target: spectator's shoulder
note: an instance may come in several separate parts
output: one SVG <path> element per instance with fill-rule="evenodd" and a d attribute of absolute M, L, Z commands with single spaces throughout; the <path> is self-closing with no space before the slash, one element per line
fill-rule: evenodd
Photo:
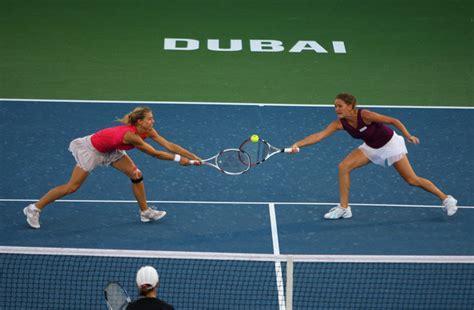
<path fill-rule="evenodd" d="M 159 303 L 160 303 L 161 309 L 166 310 L 174 310 L 174 307 L 171 305 L 167 303 L 162 300 L 158 299 Z"/>

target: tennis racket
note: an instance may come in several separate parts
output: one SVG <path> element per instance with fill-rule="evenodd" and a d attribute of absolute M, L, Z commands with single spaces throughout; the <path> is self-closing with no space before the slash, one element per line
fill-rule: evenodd
<path fill-rule="evenodd" d="M 109 310 L 125 310 L 128 304 L 132 301 L 125 289 L 117 282 L 109 282 L 104 290 L 104 294 L 107 305 Z"/>
<path fill-rule="evenodd" d="M 251 161 L 249 154 L 245 152 L 238 149 L 226 149 L 213 156 L 209 158 L 202 161 L 192 160 L 191 159 L 190 164 L 198 165 L 201 164 L 209 166 L 214 168 L 220 171 L 225 174 L 230 175 L 239 175 L 249 170 Z"/>
<path fill-rule="evenodd" d="M 249 138 L 242 142 L 239 148 L 242 151 L 248 154 L 250 158 L 250 166 L 254 166 L 262 163 L 268 159 L 276 154 L 283 153 L 290 153 L 299 152 L 299 148 L 295 151 L 291 148 L 278 148 L 273 146 L 267 141 L 261 138 L 259 138 L 257 142 L 254 142 Z"/>

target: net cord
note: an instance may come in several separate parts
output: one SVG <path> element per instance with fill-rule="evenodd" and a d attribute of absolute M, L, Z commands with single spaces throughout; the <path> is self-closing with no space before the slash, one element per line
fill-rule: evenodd
<path fill-rule="evenodd" d="M 33 247 L 6 246 L 0 246 L 0 253 L 9 254 L 53 255 L 88 256 L 115 257 L 160 258 L 189 259 L 231 260 L 244 261 L 265 261 L 269 262 L 273 261 L 286 262 L 290 255 L 261 254 L 245 253 L 198 252 L 170 251 L 118 250 L 120 249 L 100 249 L 78 248 Z M 359 263 L 444 263 L 474 264 L 474 256 L 444 256 L 396 255 L 291 255 L 294 262 L 336 262 Z"/>

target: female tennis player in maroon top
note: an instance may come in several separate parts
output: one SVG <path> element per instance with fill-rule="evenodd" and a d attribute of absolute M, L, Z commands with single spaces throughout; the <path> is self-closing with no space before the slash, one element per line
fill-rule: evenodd
<path fill-rule="evenodd" d="M 123 125 L 103 129 L 91 135 L 73 140 L 68 147 L 77 163 L 68 182 L 52 189 L 37 202 L 29 205 L 23 209 L 28 224 L 34 228 L 40 228 L 39 218 L 41 210 L 47 205 L 62 197 L 77 191 L 87 178 L 92 170 L 99 166 L 112 166 L 130 178 L 132 183 L 132 190 L 140 208 L 140 218 L 143 223 L 159 219 L 166 215 L 166 211 L 160 211 L 148 206 L 146 198 L 142 172 L 136 166 L 125 150 L 136 148 L 149 155 L 162 160 L 173 160 L 183 165 L 190 165 L 190 159 L 200 162 L 199 157 L 178 145 L 167 140 L 158 134 L 154 127 L 154 120 L 152 110 L 147 107 L 138 107 L 119 120 Z M 159 151 L 143 140 L 150 138 L 171 153 Z"/>
<path fill-rule="evenodd" d="M 356 98 L 350 94 L 343 93 L 336 96 L 335 101 L 335 110 L 338 119 L 329 124 L 324 130 L 310 135 L 292 145 L 296 152 L 297 148 L 315 144 L 328 137 L 338 130 L 346 130 L 354 139 L 362 139 L 364 143 L 348 155 L 339 165 L 339 179 L 340 203 L 325 214 L 324 218 L 329 219 L 352 218 L 352 213 L 349 204 L 350 174 L 352 170 L 359 168 L 371 162 L 384 167 L 386 162 L 389 166 L 393 165 L 403 179 L 410 185 L 419 187 L 437 196 L 442 202 L 442 208 L 446 211 L 448 216 L 452 216 L 457 210 L 457 200 L 443 192 L 429 180 L 416 175 L 406 155 L 407 151 L 403 137 L 400 136 L 385 124 L 391 125 L 398 129 L 410 143 L 419 144 L 419 139 L 411 135 L 405 126 L 397 119 L 370 111 L 356 108 Z"/>

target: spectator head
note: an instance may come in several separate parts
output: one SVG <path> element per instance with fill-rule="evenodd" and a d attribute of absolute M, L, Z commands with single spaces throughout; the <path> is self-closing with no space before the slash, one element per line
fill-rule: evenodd
<path fill-rule="evenodd" d="M 139 269 L 136 276 L 136 283 L 139 289 L 140 293 L 140 295 L 145 295 L 151 291 L 159 286 L 159 276 L 157 271 L 154 267 L 150 266 L 144 266 Z"/>

